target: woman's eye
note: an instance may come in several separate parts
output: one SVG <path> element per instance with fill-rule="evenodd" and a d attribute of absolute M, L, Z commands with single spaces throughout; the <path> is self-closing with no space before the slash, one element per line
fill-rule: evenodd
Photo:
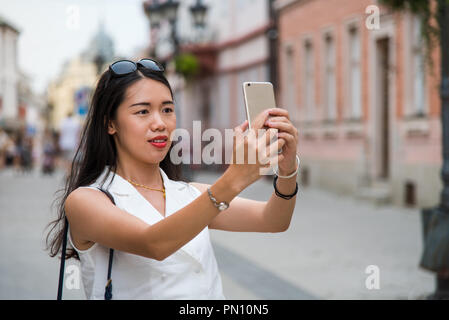
<path fill-rule="evenodd" d="M 135 114 L 143 114 L 143 112 L 146 112 L 147 114 L 148 110 L 144 109 L 139 111 Z"/>
<path fill-rule="evenodd" d="M 173 108 L 167 107 L 168 108 L 164 108 L 163 111 L 168 113 L 173 112 Z"/>

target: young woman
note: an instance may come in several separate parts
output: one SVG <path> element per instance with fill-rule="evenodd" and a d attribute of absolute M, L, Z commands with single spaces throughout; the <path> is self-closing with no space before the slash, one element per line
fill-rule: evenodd
<path fill-rule="evenodd" d="M 136 63 L 126 60 L 114 62 L 99 80 L 75 158 L 58 207 L 59 217 L 53 223 L 46 240 L 52 257 L 60 252 L 64 234 L 64 220 L 68 219 L 70 248 L 66 258 L 74 257 L 80 259 L 83 284 L 88 299 L 103 299 L 108 276 L 109 248 L 115 249 L 112 265 L 113 299 L 224 299 L 221 280 L 209 236 L 208 228 L 230 231 L 253 232 L 282 232 L 288 229 L 295 204 L 295 197 L 282 196 L 295 194 L 297 163 L 296 155 L 297 131 L 289 120 L 288 112 L 278 107 L 259 115 L 253 127 L 261 128 L 265 125 L 278 130 L 278 144 L 270 143 L 269 135 L 257 136 L 242 134 L 248 128 L 247 121 L 234 129 L 233 162 L 213 185 L 181 182 L 178 167 L 170 162 L 171 134 L 176 127 L 175 105 L 171 88 L 163 74 L 163 68 L 154 60 L 144 59 Z M 277 179 L 276 191 L 266 203 L 237 197 L 240 192 L 260 178 L 259 169 L 265 166 L 260 159 L 254 164 L 248 164 L 248 152 L 256 151 L 264 144 L 278 162 L 279 174 L 292 177 Z M 245 163 L 238 164 L 234 156 L 241 151 L 245 154 Z M 99 188 L 109 191 L 115 201 L 115 206 L 108 197 Z"/>

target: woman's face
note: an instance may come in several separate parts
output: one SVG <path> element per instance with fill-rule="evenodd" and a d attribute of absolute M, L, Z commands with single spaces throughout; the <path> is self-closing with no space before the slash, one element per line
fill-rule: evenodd
<path fill-rule="evenodd" d="M 124 100 L 117 109 L 116 116 L 116 120 L 111 120 L 108 127 L 108 133 L 114 136 L 119 158 L 128 157 L 147 163 L 160 163 L 166 155 L 171 145 L 170 137 L 172 132 L 176 127 L 176 121 L 175 108 L 169 88 L 160 82 L 149 78 L 143 78 L 132 85 L 127 89 Z M 157 141 L 152 141 L 157 137 Z"/>

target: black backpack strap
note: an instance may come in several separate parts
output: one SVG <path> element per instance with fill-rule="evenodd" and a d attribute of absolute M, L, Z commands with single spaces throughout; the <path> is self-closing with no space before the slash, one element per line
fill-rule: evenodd
<path fill-rule="evenodd" d="M 113 259 L 114 249 L 110 248 L 109 253 L 109 257 L 108 272 L 107 281 L 105 289 L 105 295 L 104 293 L 105 300 L 111 300 L 112 298 L 112 280 L 111 276 L 112 266 Z"/>
<path fill-rule="evenodd" d="M 109 251 L 109 260 L 108 264 L 107 281 L 106 283 L 104 296 L 105 300 L 111 300 L 112 298 L 112 280 L 111 276 L 112 270 L 112 266 L 114 251 L 114 249 L 110 248 Z M 109 192 L 109 191 L 98 188 L 101 191 L 106 194 L 115 206 L 115 202 L 113 197 Z"/>
<path fill-rule="evenodd" d="M 57 296 L 57 300 L 61 300 L 62 299 L 63 281 L 64 276 L 65 260 L 65 256 L 67 243 L 68 223 L 67 218 L 65 218 L 64 224 L 65 224 L 64 228 L 64 232 L 62 248 L 61 258 L 59 276 L 58 291 Z"/>
<path fill-rule="evenodd" d="M 62 298 L 63 285 L 65 264 L 66 252 L 68 233 L 68 226 L 69 226 L 67 218 L 65 218 L 64 234 L 63 238 L 61 258 L 58 287 L 57 300 L 61 300 Z M 114 249 L 110 248 L 109 251 L 109 257 L 108 268 L 107 281 L 105 289 L 105 300 L 112 300 L 112 278 L 111 278 Z M 106 194 L 111 201 L 115 205 L 114 197 L 109 193 L 109 191 L 98 188 L 101 191 Z"/>

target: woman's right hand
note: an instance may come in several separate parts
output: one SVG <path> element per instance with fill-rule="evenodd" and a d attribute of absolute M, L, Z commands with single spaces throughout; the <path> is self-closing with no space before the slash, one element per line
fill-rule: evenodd
<path fill-rule="evenodd" d="M 262 177 L 267 170 L 281 161 L 283 156 L 277 153 L 286 142 L 281 138 L 277 139 L 277 130 L 271 128 L 267 130 L 259 131 L 260 127 L 254 126 L 245 132 L 248 128 L 248 122 L 246 119 L 242 124 L 234 128 L 233 146 L 232 161 L 225 173 L 230 174 L 235 182 L 242 190 Z M 256 119 L 266 117 L 265 113 L 261 113 Z M 265 121 L 259 121 L 262 125 Z"/>

